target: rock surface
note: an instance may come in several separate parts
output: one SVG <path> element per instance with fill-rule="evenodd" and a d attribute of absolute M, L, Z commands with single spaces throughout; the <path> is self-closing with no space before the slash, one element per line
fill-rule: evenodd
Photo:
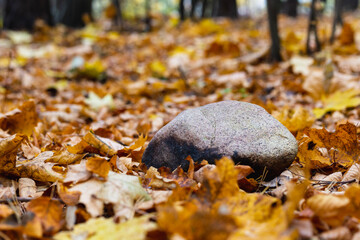
<path fill-rule="evenodd" d="M 164 166 L 174 169 L 180 165 L 186 170 L 188 168 L 189 162 L 185 160 L 188 155 L 192 157 L 194 161 L 199 162 L 204 159 L 211 163 L 224 156 L 231 157 L 235 163 L 250 166 L 255 170 L 255 176 L 261 176 L 265 168 L 267 172 L 266 179 L 270 179 L 277 176 L 291 164 L 297 153 L 298 148 L 296 140 L 290 132 L 278 121 L 269 114 L 262 107 L 250 103 L 235 101 L 223 101 L 188 110 L 181 113 L 169 123 L 157 132 L 145 151 L 142 160 L 148 166 L 153 166 L 158 168 Z"/>

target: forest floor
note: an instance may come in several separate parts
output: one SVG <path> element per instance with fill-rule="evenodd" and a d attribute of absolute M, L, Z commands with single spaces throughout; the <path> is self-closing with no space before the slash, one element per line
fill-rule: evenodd
<path fill-rule="evenodd" d="M 323 44 L 322 50 L 310 57 L 305 55 L 307 17 L 292 19 L 281 16 L 280 23 L 283 61 L 274 65 L 267 62 L 270 45 L 266 20 L 241 20 L 237 22 L 205 20 L 196 23 L 186 22 L 179 25 L 175 19 L 170 19 L 162 26 L 149 33 L 122 33 L 106 30 L 107 22 L 92 23 L 82 30 L 70 30 L 63 27 L 50 28 L 39 23 L 33 33 L 3 31 L 0 40 L 0 202 L 0 239 L 56 238 L 60 239 L 199 239 L 360 239 L 360 175 L 358 135 L 360 131 L 360 17 L 347 16 L 343 27 L 338 30 L 335 44 L 328 44 L 332 19 L 323 18 L 319 23 L 319 37 Z M 250 102 L 260 105 L 287 127 L 298 140 L 299 152 L 294 162 L 276 181 L 264 182 L 260 179 L 246 178 L 250 171 L 226 159 L 219 161 L 214 168 L 197 163 L 187 171 L 147 168 L 141 162 L 141 157 L 147 145 L 156 132 L 183 110 L 229 99 Z"/>

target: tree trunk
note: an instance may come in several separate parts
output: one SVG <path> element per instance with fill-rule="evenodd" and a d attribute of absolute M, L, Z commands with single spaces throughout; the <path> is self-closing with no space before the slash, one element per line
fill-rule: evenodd
<path fill-rule="evenodd" d="M 286 3 L 286 12 L 288 16 L 296 18 L 297 16 L 298 0 L 287 0 Z"/>
<path fill-rule="evenodd" d="M 180 20 L 183 21 L 185 20 L 185 11 L 184 0 L 180 0 L 179 3 L 179 10 Z"/>
<path fill-rule="evenodd" d="M 151 4 L 150 0 L 146 0 L 145 5 L 146 16 L 145 19 L 145 31 L 148 32 L 152 30 L 152 26 L 151 11 Z"/>
<path fill-rule="evenodd" d="M 207 6 L 208 2 L 207 0 L 202 0 L 202 8 L 201 17 L 204 18 L 206 13 Z"/>
<path fill-rule="evenodd" d="M 121 30 L 123 27 L 123 22 L 122 11 L 122 7 L 121 0 L 112 0 L 112 4 L 113 4 L 116 10 L 115 22 L 116 26 L 119 26 Z"/>
<path fill-rule="evenodd" d="M 217 0 L 213 1 L 213 17 L 229 17 L 234 19 L 238 17 L 237 5 L 236 0 Z"/>
<path fill-rule="evenodd" d="M 309 18 L 308 32 L 306 46 L 306 50 L 308 55 L 309 55 L 316 51 L 320 51 L 321 49 L 321 47 L 317 32 L 317 19 L 316 0 L 312 0 L 311 5 L 310 13 Z M 310 45 L 311 35 L 314 34 L 315 42 L 315 50 L 311 49 Z"/>
<path fill-rule="evenodd" d="M 198 4 L 198 0 L 191 0 L 191 5 L 190 14 L 190 18 L 194 18 L 194 16 L 197 4 Z"/>
<path fill-rule="evenodd" d="M 35 22 L 37 19 L 41 19 L 45 21 L 48 25 L 53 25 L 53 20 L 51 14 L 50 0 L 6 0 L 5 5 L 4 29 L 21 30 L 32 30 Z"/>
<path fill-rule="evenodd" d="M 347 11 L 354 11 L 358 8 L 359 2 L 359 0 L 343 0 L 343 3 L 342 10 Z"/>
<path fill-rule="evenodd" d="M 330 39 L 330 43 L 333 43 L 335 39 L 335 34 L 337 25 L 343 25 L 342 14 L 343 7 L 343 3 L 342 0 L 335 0 L 334 13 L 332 28 L 332 30 Z"/>
<path fill-rule="evenodd" d="M 75 28 L 83 27 L 85 24 L 84 20 L 84 16 L 87 15 L 91 18 L 92 8 L 92 0 L 60 0 L 61 4 L 60 6 L 63 13 L 60 17 L 60 23 L 61 23 L 67 26 Z"/>
<path fill-rule="evenodd" d="M 280 40 L 278 30 L 278 16 L 280 9 L 280 0 L 267 0 L 267 9 L 268 17 L 269 27 L 271 38 L 271 43 L 270 61 L 274 61 L 277 62 L 282 60 L 280 53 Z"/>

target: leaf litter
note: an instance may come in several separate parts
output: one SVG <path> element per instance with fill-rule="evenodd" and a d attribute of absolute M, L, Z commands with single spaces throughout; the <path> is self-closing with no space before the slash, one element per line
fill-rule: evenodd
<path fill-rule="evenodd" d="M 104 29 L 101 21 L 63 35 L 60 27 L 48 29 L 48 33 L 38 28 L 36 34 L 53 41 L 40 42 L 31 35 L 20 32 L 6 32 L 1 38 L 7 41 L 15 56 L 9 57 L 8 50 L 0 45 L 1 112 L 0 117 L 0 237 L 11 239 L 43 238 L 66 239 L 273 239 L 307 239 L 315 237 L 326 239 L 355 239 L 360 235 L 359 214 L 359 117 L 358 52 L 355 35 L 359 30 L 356 18 L 349 17 L 335 43 L 317 56 L 307 57 L 302 55 L 306 38 L 306 21 L 291 21 L 281 16 L 280 21 L 284 42 L 284 62 L 277 65 L 268 64 L 265 60 L 269 50 L 269 41 L 264 24 L 254 24 L 253 19 L 239 22 L 206 19 L 197 23 L 187 22 L 177 26 L 167 23 L 150 33 L 115 33 Z M 141 157 L 148 143 L 157 131 L 183 110 L 218 101 L 230 99 L 255 103 L 263 107 L 298 137 L 299 153 L 293 164 L 277 178 L 269 182 L 250 178 L 252 169 L 247 166 L 235 166 L 230 159 L 224 158 L 212 165 L 205 161 L 195 165 L 189 156 L 190 167 L 186 173 L 180 167 L 172 172 L 168 169 L 146 168 L 141 162 Z"/>

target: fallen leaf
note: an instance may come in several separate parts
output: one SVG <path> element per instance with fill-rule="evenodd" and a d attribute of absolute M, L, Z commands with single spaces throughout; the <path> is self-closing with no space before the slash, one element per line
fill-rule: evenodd
<path fill-rule="evenodd" d="M 360 94 L 360 90 L 352 89 L 345 91 L 339 91 L 329 95 L 330 96 L 323 96 L 322 99 L 323 107 L 321 108 L 317 108 L 313 109 L 313 112 L 316 118 L 318 119 L 322 117 L 328 112 L 335 111 L 343 110 L 347 108 L 355 107 L 359 105 L 360 105 L 360 97 L 357 96 Z"/>
<path fill-rule="evenodd" d="M 55 235 L 54 238 L 56 240 L 73 240 L 74 238 L 78 238 L 92 240 L 99 240 L 103 239 L 114 240 L 126 240 L 130 239 L 135 240 L 145 240 L 147 232 L 151 231 L 156 229 L 156 224 L 150 221 L 151 215 L 135 218 L 124 223 L 116 224 L 112 219 L 98 218 L 89 220 L 85 223 L 75 225 L 74 230 L 70 232 L 61 232 Z"/>
<path fill-rule="evenodd" d="M 300 163 L 312 169 L 331 167 L 335 169 L 339 167 L 346 168 L 350 167 L 355 162 L 356 162 L 359 156 L 359 150 L 356 127 L 352 124 L 348 123 L 337 126 L 336 131 L 333 133 L 323 129 L 307 129 L 302 133 L 298 135 L 299 146 L 298 157 Z"/>
<path fill-rule="evenodd" d="M 7 130 L 12 134 L 19 133 L 29 136 L 32 134 L 34 129 L 37 124 L 38 120 L 38 115 L 36 111 L 35 101 L 31 100 L 24 103 L 19 107 L 5 114 L 0 114 L 0 128 Z"/>
<path fill-rule="evenodd" d="M 27 206 L 27 210 L 32 212 L 35 214 L 35 218 L 40 220 L 41 224 L 43 228 L 44 234 L 48 235 L 52 235 L 60 230 L 61 227 L 63 222 L 62 218 L 63 204 L 56 200 L 52 200 L 51 198 L 47 197 L 40 197 L 29 202 Z"/>

